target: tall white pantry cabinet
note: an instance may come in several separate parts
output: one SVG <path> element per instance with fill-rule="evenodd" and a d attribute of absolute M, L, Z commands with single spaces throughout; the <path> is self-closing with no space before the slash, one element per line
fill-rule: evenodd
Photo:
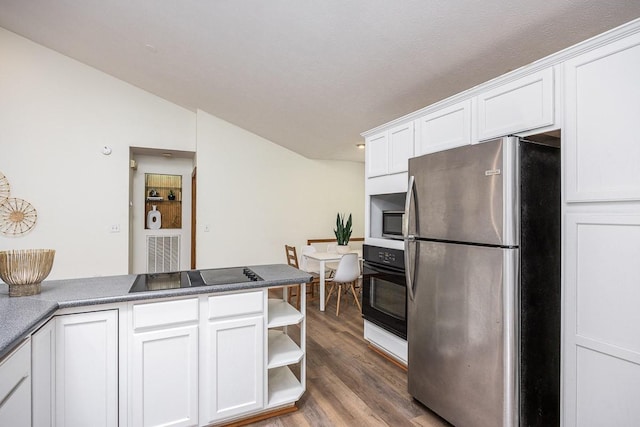
<path fill-rule="evenodd" d="M 367 144 L 374 143 L 367 156 L 367 188 L 387 189 L 386 182 L 406 181 L 407 176 L 384 168 L 389 162 L 379 157 L 388 153 L 379 141 L 388 141 L 388 131 L 410 121 L 415 122 L 414 153 L 418 155 L 462 145 L 479 143 L 490 138 L 511 134 L 523 136 L 560 131 L 562 164 L 562 286 L 561 422 L 564 427 L 629 426 L 640 426 L 640 208 L 640 18 L 622 26 L 435 104 L 364 133 Z M 366 213 L 370 196 L 377 193 L 367 190 Z"/>
<path fill-rule="evenodd" d="M 563 130 L 564 184 L 565 194 L 564 253 L 563 272 L 564 276 L 563 421 L 565 426 L 640 426 L 640 235 L 640 33 L 635 32 L 564 62 L 565 88 L 565 124 Z"/>

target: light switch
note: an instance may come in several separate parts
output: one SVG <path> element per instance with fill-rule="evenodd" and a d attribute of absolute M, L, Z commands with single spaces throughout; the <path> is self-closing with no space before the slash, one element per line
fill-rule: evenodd
<path fill-rule="evenodd" d="M 120 228 L 119 224 L 114 224 L 110 226 L 110 232 L 112 233 L 116 233 L 120 232 Z"/>

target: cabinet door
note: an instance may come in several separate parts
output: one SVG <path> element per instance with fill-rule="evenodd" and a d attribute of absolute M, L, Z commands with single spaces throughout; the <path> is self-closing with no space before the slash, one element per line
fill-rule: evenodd
<path fill-rule="evenodd" d="M 0 407 L 0 426 L 23 427 L 31 427 L 31 389 L 29 380 L 28 378 L 19 383 L 10 396 Z"/>
<path fill-rule="evenodd" d="M 388 135 L 386 131 L 382 133 L 367 138 L 365 147 L 366 153 L 367 177 L 371 178 L 372 177 L 384 175 L 388 173 Z"/>
<path fill-rule="evenodd" d="M 30 372 L 31 350 L 30 341 L 27 341 L 18 349 L 4 359 L 0 364 L 0 426 L 25 427 L 31 426 L 31 389 Z"/>
<path fill-rule="evenodd" d="M 56 347 L 55 360 L 56 374 L 55 401 L 56 425 L 68 427 L 101 426 L 118 426 L 118 390 L 117 383 L 118 367 L 117 310 L 104 311 L 61 316 L 56 319 Z"/>
<path fill-rule="evenodd" d="M 264 384 L 265 368 L 263 315 L 225 320 L 208 321 L 206 339 L 206 345 L 205 376 L 206 422 L 211 422 L 264 408 Z"/>
<path fill-rule="evenodd" d="M 566 169 L 565 174 L 567 202 L 640 200 L 640 145 L 638 139 L 640 112 L 640 33 L 573 58 L 564 64 L 565 76 L 565 125 L 562 136 L 566 149 Z"/>
<path fill-rule="evenodd" d="M 417 132 L 417 136 L 415 146 L 415 152 L 416 156 L 439 151 L 470 144 L 471 142 L 471 99 L 429 114 L 421 118 L 416 120 Z"/>
<path fill-rule="evenodd" d="M 478 95 L 478 139 L 483 140 L 507 135 L 554 124 L 553 68 L 548 68 L 537 72 Z"/>
<path fill-rule="evenodd" d="M 132 412 L 133 426 L 193 426 L 198 424 L 197 412 L 198 408 L 198 325 L 192 325 L 133 334 L 131 368 L 132 372 L 131 399 L 129 406 Z"/>
<path fill-rule="evenodd" d="M 54 425 L 53 412 L 55 401 L 55 326 L 56 322 L 53 318 L 32 335 L 32 388 L 33 404 L 32 402 L 33 427 L 50 427 Z"/>
<path fill-rule="evenodd" d="M 563 426 L 640 426 L 640 406 L 638 402 L 640 391 L 640 290 L 638 284 L 638 261 L 640 257 L 640 215 L 589 213 L 573 213 L 566 216 L 566 238 L 564 251 L 566 262 L 563 297 L 565 304 L 562 309 L 564 314 L 563 391 Z"/>
<path fill-rule="evenodd" d="M 393 128 L 389 130 L 388 138 L 389 148 L 389 163 L 388 167 L 389 173 L 405 172 L 408 168 L 408 159 L 413 156 L 414 138 L 414 126 L 413 121 Z"/>

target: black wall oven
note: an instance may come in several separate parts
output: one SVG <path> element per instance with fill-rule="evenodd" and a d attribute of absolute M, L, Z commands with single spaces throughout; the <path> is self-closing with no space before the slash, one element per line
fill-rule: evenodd
<path fill-rule="evenodd" d="M 404 264 L 404 254 L 402 250 L 386 248 L 368 245 L 363 245 L 364 268 L 363 273 L 363 317 L 367 320 L 404 339 L 407 335 L 407 322 L 406 318 L 407 308 L 407 294 Z"/>

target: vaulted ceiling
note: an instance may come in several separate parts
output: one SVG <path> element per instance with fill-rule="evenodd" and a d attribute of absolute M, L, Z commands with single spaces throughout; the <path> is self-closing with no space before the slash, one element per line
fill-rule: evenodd
<path fill-rule="evenodd" d="M 355 147 L 364 131 L 445 98 L 640 16 L 640 0 L 561 0 L 547 1 L 513 0 L 201 0 L 0 0 L 0 26 L 191 110 L 201 109 L 310 158 L 363 161 L 363 152 Z"/>

